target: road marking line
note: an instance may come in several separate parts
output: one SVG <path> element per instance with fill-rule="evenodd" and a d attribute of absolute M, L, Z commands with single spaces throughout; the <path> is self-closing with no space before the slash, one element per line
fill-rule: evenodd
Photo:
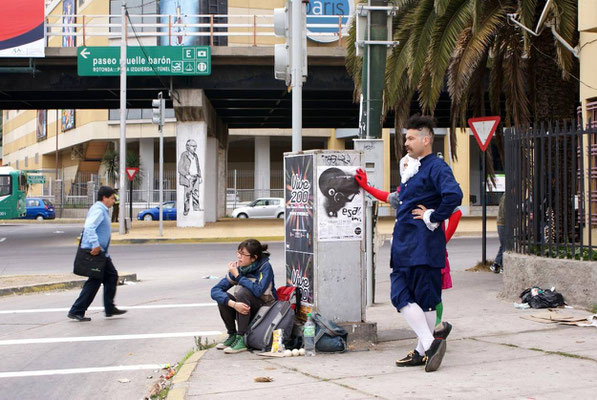
<path fill-rule="evenodd" d="M 144 309 L 155 309 L 178 308 L 182 308 L 205 307 L 217 306 L 217 302 L 211 302 L 209 303 L 201 303 L 179 304 L 148 305 L 134 306 L 120 306 L 118 307 L 127 310 Z M 1 310 L 0 314 L 32 313 L 53 312 L 68 312 L 71 308 L 46 308 L 44 309 L 32 309 L 10 310 Z M 102 307 L 89 307 L 87 311 L 102 311 L 105 309 Z"/>
<path fill-rule="evenodd" d="M 2 237 L 4 238 L 0 238 L 0 243 L 5 241 L 6 239 L 6 237 Z"/>
<path fill-rule="evenodd" d="M 126 365 L 107 367 L 74 368 L 70 369 L 41 370 L 33 371 L 0 372 L 0 378 L 28 377 L 35 376 L 61 375 L 72 374 L 94 373 L 101 372 L 129 371 L 140 370 L 152 370 L 161 369 L 165 366 L 161 364 L 142 364 L 138 365 Z"/>
<path fill-rule="evenodd" d="M 98 341 L 130 340 L 145 339 L 174 338 L 180 337 L 211 336 L 221 335 L 222 331 L 199 331 L 195 332 L 180 332 L 164 333 L 142 334 L 120 335 L 93 336 L 71 337 L 43 338 L 22 339 L 8 340 L 0 340 L 0 346 L 11 345 L 36 344 L 59 343 L 85 342 Z"/>

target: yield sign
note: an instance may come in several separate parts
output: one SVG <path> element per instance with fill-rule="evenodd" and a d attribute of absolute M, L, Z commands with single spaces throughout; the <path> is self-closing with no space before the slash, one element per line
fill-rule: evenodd
<path fill-rule="evenodd" d="M 127 167 L 126 169 L 126 173 L 129 180 L 130 181 L 132 182 L 134 178 L 139 171 L 139 168 L 133 167 Z"/>
<path fill-rule="evenodd" d="M 468 123 L 476 139 L 481 150 L 485 152 L 498 125 L 500 121 L 500 116 L 489 116 L 487 117 L 469 118 Z"/>

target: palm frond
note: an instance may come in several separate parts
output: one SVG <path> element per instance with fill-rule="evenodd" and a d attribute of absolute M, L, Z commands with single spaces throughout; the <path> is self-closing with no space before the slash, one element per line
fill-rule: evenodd
<path fill-rule="evenodd" d="M 576 41 L 577 31 L 577 18 L 578 6 L 576 1 L 572 0 L 554 0 L 554 7 L 552 8 L 555 18 L 555 29 L 569 44 L 574 45 Z M 562 70 L 562 77 L 568 80 L 568 75 L 573 69 L 576 63 L 571 52 L 558 41 L 554 39 L 556 50 L 558 64 Z"/>
<path fill-rule="evenodd" d="M 506 16 L 499 2 L 500 1 L 487 1 L 485 13 L 480 29 L 474 32 L 471 25 L 464 29 L 460 35 L 455 46 L 455 50 L 448 71 L 448 90 L 452 99 L 458 101 L 465 93 L 472 74 L 479 64 L 481 59 L 489 52 L 491 44 L 497 32 L 506 21 Z"/>
<path fill-rule="evenodd" d="M 429 44 L 431 40 L 431 34 L 435 21 L 437 17 L 433 8 L 434 0 L 421 0 L 418 5 L 413 11 L 412 16 L 412 23 L 410 27 L 410 35 L 406 46 L 409 63 L 409 77 L 412 85 L 415 86 L 417 85 L 425 66 L 426 58 Z"/>
<path fill-rule="evenodd" d="M 450 0 L 443 17 L 437 19 L 432 33 L 432 37 L 428 54 L 426 59 L 427 71 L 425 76 L 431 78 L 423 80 L 419 86 L 420 93 L 419 97 L 419 101 L 422 108 L 430 111 L 434 109 L 441 93 L 444 83 L 444 79 L 456 41 L 460 34 L 470 21 L 470 8 L 467 0 Z"/>
<path fill-rule="evenodd" d="M 510 116 L 513 121 L 515 127 L 519 127 L 529 124 L 529 103 L 525 85 L 527 78 L 525 64 L 522 58 L 523 48 L 523 37 L 519 30 L 506 25 L 502 31 L 500 47 L 501 45 L 504 52 L 503 63 L 504 78 L 503 85 L 503 89 L 506 100 L 506 114 Z"/>

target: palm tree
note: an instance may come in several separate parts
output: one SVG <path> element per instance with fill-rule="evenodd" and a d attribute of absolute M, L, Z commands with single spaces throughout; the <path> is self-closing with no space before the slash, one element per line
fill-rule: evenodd
<path fill-rule="evenodd" d="M 547 31 L 536 38 L 510 22 L 508 14 L 516 13 L 521 23 L 533 28 L 546 1 L 528 0 L 395 0 L 399 10 L 393 21 L 393 39 L 399 42 L 388 58 L 385 74 L 384 113 L 393 109 L 397 133 L 409 116 L 411 100 L 416 97 L 423 113 L 433 115 L 441 93 L 447 87 L 451 102 L 451 122 L 450 139 L 452 150 L 456 148 L 456 126 L 466 126 L 466 115 L 485 116 L 485 87 L 489 81 L 489 103 L 492 114 L 505 115 L 504 125 L 509 126 L 523 126 L 544 118 L 569 118 L 573 116 L 575 102 L 575 84 L 566 80 L 578 66 L 571 54 Z M 573 0 L 554 0 L 551 15 L 556 31 L 569 43 L 575 42 L 577 3 Z M 354 43 L 356 30 L 353 23 L 347 43 L 347 69 L 355 81 L 355 99 L 359 97 L 360 89 L 362 60 L 356 56 Z M 401 135 L 395 135 L 396 156 L 400 158 L 402 151 Z M 506 102 L 502 111 L 502 97 Z"/>

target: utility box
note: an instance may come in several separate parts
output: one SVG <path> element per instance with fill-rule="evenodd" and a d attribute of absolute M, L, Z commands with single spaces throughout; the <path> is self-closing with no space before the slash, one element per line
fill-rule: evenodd
<path fill-rule="evenodd" d="M 285 189 L 285 254 L 287 283 L 301 288 L 302 305 L 298 318 L 305 318 L 306 313 L 313 309 L 332 320 L 342 322 L 365 322 L 365 293 L 364 238 L 364 195 L 354 178 L 357 169 L 362 167 L 361 151 L 314 150 L 296 153 L 284 153 Z"/>
<path fill-rule="evenodd" d="M 382 190 L 384 183 L 384 156 L 383 139 L 353 139 L 355 150 L 360 150 L 362 153 L 363 168 L 367 174 L 368 182 L 369 185 L 378 189 Z M 365 192 L 366 199 L 369 201 L 378 201 L 373 196 Z"/>

